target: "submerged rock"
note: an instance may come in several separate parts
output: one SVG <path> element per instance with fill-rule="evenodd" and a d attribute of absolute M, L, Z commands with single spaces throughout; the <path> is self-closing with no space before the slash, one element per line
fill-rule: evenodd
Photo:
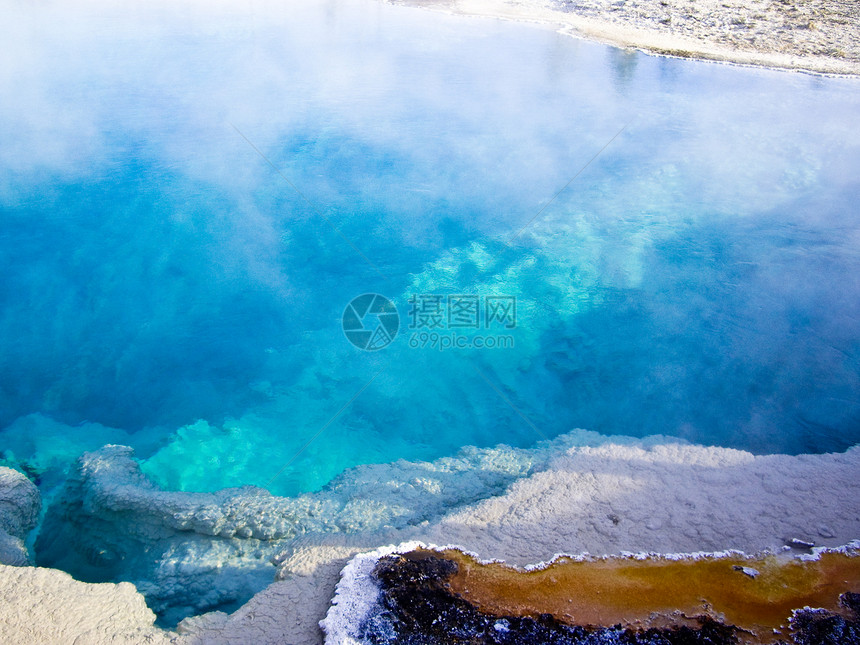
<path fill-rule="evenodd" d="M 24 541 L 37 522 L 41 508 L 41 498 L 37 488 L 23 473 L 4 467 L 0 467 L 0 564 L 24 566 L 32 563 Z"/>
<path fill-rule="evenodd" d="M 288 532 L 288 517 L 267 521 L 266 510 L 273 498 L 261 489 L 230 489 L 213 493 L 181 493 L 160 491 L 141 473 L 129 447 L 109 446 L 81 457 L 55 502 L 50 506 L 35 545 L 38 564 L 66 570 L 77 579 L 88 582 L 133 581 L 165 623 L 175 622 L 190 613 L 238 604 L 272 580 L 275 567 L 261 556 L 260 543 L 270 543 Z M 235 537 L 244 528 L 250 529 L 251 538 Z"/>
<path fill-rule="evenodd" d="M 204 493 L 163 491 L 142 472 L 129 447 L 111 445 L 81 456 L 47 513 L 35 545 L 38 565 L 66 570 L 76 578 L 87 582 L 130 581 L 137 585 L 164 624 L 174 624 L 189 615 L 216 610 L 232 611 L 276 579 L 277 556 L 288 549 L 293 540 L 305 534 L 357 534 L 406 529 L 442 515 L 446 511 L 502 492 L 510 482 L 529 473 L 535 464 L 545 462 L 552 449 L 523 450 L 504 447 L 484 450 L 466 448 L 457 457 L 425 462 L 362 466 L 346 472 L 321 491 L 292 498 L 273 497 L 267 490 L 249 486 Z"/>

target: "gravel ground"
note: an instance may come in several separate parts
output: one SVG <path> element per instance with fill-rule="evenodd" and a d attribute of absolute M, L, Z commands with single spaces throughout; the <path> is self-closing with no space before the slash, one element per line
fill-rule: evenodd
<path fill-rule="evenodd" d="M 751 0 L 728 2 L 709 0 L 552 0 L 553 5 L 560 10 L 634 27 L 644 27 L 676 35 L 705 40 L 744 51 L 783 53 L 804 56 L 822 56 L 860 62 L 860 2 L 852 0 Z"/>
<path fill-rule="evenodd" d="M 836 74 L 860 74 L 860 0 L 475 0 L 387 0 L 392 3 L 430 8 L 456 14 L 493 17 L 558 25 L 561 31 L 621 46 L 638 48 L 655 53 Z"/>

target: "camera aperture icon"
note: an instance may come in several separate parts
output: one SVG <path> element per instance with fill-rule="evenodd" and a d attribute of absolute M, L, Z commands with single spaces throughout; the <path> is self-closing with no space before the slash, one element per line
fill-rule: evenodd
<path fill-rule="evenodd" d="M 354 345 L 360 349 L 370 351 L 382 349 L 391 343 L 397 335 L 400 324 L 399 314 L 393 302 L 384 296 L 373 293 L 367 293 L 356 297 L 346 306 L 342 318 L 342 328 L 347 339 Z"/>

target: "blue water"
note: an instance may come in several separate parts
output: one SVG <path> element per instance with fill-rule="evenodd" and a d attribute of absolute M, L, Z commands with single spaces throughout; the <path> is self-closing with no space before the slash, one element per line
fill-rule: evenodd
<path fill-rule="evenodd" d="M 100 6 L 14 6 L 0 30 L 8 52 L 0 81 L 0 398 L 0 460 L 43 476 L 105 442 L 133 444 L 146 472 L 165 487 L 194 491 L 256 483 L 282 495 L 317 489 L 349 465 L 444 456 L 464 445 L 527 444 L 580 427 L 608 434 L 662 434 L 762 453 L 840 451 L 860 440 L 860 218 L 860 85 L 857 81 L 651 57 L 575 40 L 543 29 L 488 20 L 461 19 L 361 0 L 293 4 Z M 438 351 L 407 327 L 413 293 L 516 297 L 515 327 L 459 333 L 509 336 L 514 347 Z M 345 306 L 363 292 L 386 295 L 401 313 L 398 337 L 384 349 L 362 352 L 340 329 Z"/>

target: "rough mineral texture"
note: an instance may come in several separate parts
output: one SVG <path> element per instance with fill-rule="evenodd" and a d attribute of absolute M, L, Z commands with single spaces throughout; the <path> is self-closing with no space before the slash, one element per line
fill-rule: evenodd
<path fill-rule="evenodd" d="M 462 545 L 482 556 L 523 565 L 547 560 L 557 553 L 676 552 L 779 549 L 791 538 L 835 547 L 860 536 L 860 447 L 837 455 L 757 456 L 742 451 L 691 445 L 664 437 L 637 439 L 576 431 L 530 450 L 509 448 L 466 449 L 451 459 L 360 467 L 347 472 L 322 491 L 294 498 L 278 498 L 254 487 L 209 493 L 180 493 L 160 490 L 141 473 L 128 448 L 111 446 L 83 455 L 51 506 L 37 541 L 37 561 L 44 566 L 64 566 L 80 579 L 98 582 L 112 578 L 134 582 L 166 624 L 210 610 L 208 615 L 182 621 L 178 626 L 186 643 L 321 643 L 318 621 L 324 617 L 342 568 L 355 554 L 406 540 Z"/>
<path fill-rule="evenodd" d="M 32 563 L 24 542 L 27 535 L 36 525 L 41 507 L 41 499 L 38 489 L 25 475 L 9 468 L 0 467 L 0 564 L 23 566 Z"/>
<path fill-rule="evenodd" d="M 134 582 L 166 624 L 174 624 L 186 616 L 212 610 L 233 611 L 276 578 L 273 558 L 287 551 L 296 539 L 307 534 L 369 534 L 385 540 L 385 531 L 405 529 L 442 516 L 446 511 L 503 492 L 506 486 L 548 459 L 550 446 L 541 450 L 493 449 L 484 450 L 466 449 L 458 456 L 429 463 L 407 463 L 356 467 L 333 481 L 323 492 L 284 499 L 252 486 L 211 493 L 163 492 L 142 473 L 129 447 L 109 446 L 81 456 L 58 497 L 50 507 L 36 543 L 37 564 L 64 569 L 83 581 L 100 582 L 119 579 Z"/>
<path fill-rule="evenodd" d="M 154 626 L 155 615 L 147 606 L 143 598 L 130 583 L 108 584 L 88 584 L 76 581 L 65 572 L 33 567 L 13 567 L 0 565 L 0 640 L 4 645 L 87 644 L 157 644 L 173 642 L 170 635 Z"/>

